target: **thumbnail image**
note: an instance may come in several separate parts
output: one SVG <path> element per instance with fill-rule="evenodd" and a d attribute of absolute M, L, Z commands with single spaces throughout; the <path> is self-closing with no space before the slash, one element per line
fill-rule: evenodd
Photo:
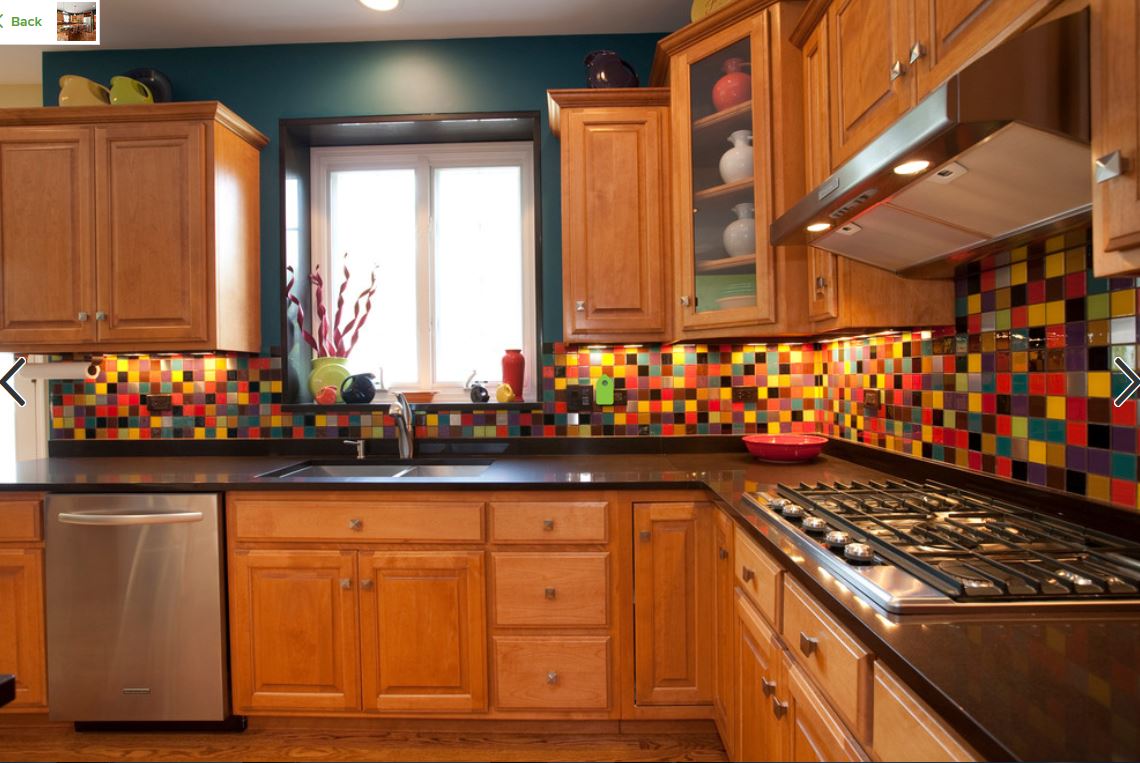
<path fill-rule="evenodd" d="M 96 2 L 57 2 L 57 41 L 64 42 L 96 42 Z"/>

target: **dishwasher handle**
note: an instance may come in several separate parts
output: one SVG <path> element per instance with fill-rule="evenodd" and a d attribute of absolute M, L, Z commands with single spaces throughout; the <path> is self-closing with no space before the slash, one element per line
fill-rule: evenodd
<path fill-rule="evenodd" d="M 186 523 L 202 521 L 203 513 L 199 511 L 183 512 L 120 514 L 111 514 L 95 512 L 82 512 L 62 513 L 58 514 L 58 521 L 64 524 L 100 526 L 160 525 L 165 524 Z"/>

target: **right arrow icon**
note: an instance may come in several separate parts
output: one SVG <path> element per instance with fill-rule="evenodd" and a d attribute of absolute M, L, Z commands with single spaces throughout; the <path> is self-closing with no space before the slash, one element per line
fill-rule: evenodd
<path fill-rule="evenodd" d="M 1128 386 L 1115 398 L 1113 402 L 1115 407 L 1120 407 L 1140 389 L 1140 374 L 1131 368 L 1120 358 L 1116 357 L 1114 362 L 1121 372 L 1125 375 L 1129 382 Z"/>

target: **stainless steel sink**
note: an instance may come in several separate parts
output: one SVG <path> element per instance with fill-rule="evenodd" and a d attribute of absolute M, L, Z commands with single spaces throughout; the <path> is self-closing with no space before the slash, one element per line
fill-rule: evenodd
<path fill-rule="evenodd" d="M 258 477 L 308 481 L 384 481 L 403 478 L 432 479 L 465 478 L 478 477 L 491 465 L 489 461 L 457 463 L 384 463 L 362 462 L 320 463 L 306 462 L 263 474 Z"/>

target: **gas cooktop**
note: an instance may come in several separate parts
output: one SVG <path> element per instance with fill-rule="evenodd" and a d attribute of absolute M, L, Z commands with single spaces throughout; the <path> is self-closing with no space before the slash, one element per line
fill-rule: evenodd
<path fill-rule="evenodd" d="M 793 540 L 821 566 L 890 612 L 926 612 L 1000 606 L 1112 605 L 1129 608 L 1140 606 L 1140 544 L 1088 529 L 1023 507 L 936 482 L 892 481 L 791 487 L 779 484 L 775 493 L 746 494 L 762 519 L 788 529 Z"/>

